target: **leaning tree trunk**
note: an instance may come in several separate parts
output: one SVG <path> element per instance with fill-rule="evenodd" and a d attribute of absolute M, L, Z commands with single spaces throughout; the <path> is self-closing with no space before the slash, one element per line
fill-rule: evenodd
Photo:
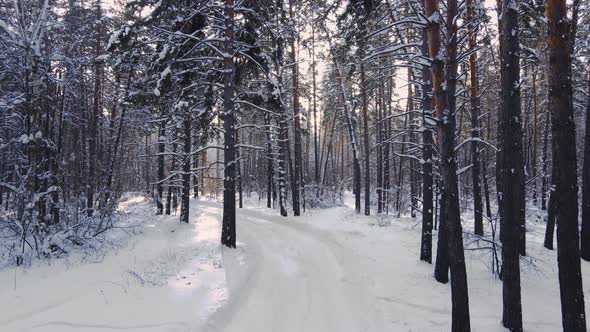
<path fill-rule="evenodd" d="M 503 211 L 501 215 L 501 232 L 503 237 L 502 254 L 503 310 L 502 324 L 512 331 L 522 331 L 522 312 L 520 278 L 519 252 L 522 229 L 520 220 L 525 207 L 524 186 L 523 138 L 521 121 L 520 80 L 519 49 L 518 16 L 517 7 L 509 5 L 512 0 L 504 0 L 502 16 L 502 34 L 503 42 L 501 86 L 502 96 L 502 122 L 504 126 L 502 133 L 502 145 L 501 152 L 502 156 L 503 206 Z"/>
<path fill-rule="evenodd" d="M 320 157 L 321 153 L 319 149 L 318 131 L 319 129 L 317 125 L 318 124 L 317 111 L 317 95 L 316 72 L 315 47 L 315 30 L 313 25 L 312 27 L 311 38 L 312 76 L 312 84 L 313 106 L 313 125 L 314 155 L 314 176 L 316 187 L 316 197 L 319 198 L 319 186 L 321 165 L 320 161 Z"/>
<path fill-rule="evenodd" d="M 447 0 L 447 20 L 446 24 L 448 28 L 446 44 L 446 59 L 442 58 L 440 34 L 440 23 L 441 17 L 436 0 L 425 0 L 424 5 L 427 17 L 431 18 L 428 25 L 428 37 L 430 56 L 433 60 L 432 65 L 432 82 L 435 99 L 435 112 L 438 122 L 443 190 L 446 194 L 444 219 L 448 237 L 449 263 L 451 275 L 452 323 L 451 328 L 453 332 L 470 331 L 470 321 L 467 279 L 460 216 L 458 190 L 458 179 L 456 171 L 455 148 L 455 118 L 454 113 L 456 109 L 457 44 L 457 22 L 458 8 L 456 0 Z M 446 90 L 442 85 L 446 80 Z"/>
<path fill-rule="evenodd" d="M 337 118 L 337 114 L 335 113 L 334 112 L 330 131 L 330 137 L 328 141 L 328 145 L 327 149 L 322 149 L 326 151 L 327 151 L 325 161 L 324 170 L 323 170 L 320 184 L 322 189 L 322 195 L 327 172 L 328 168 L 328 164 L 333 148 L 333 142 L 335 131 L 335 127 Z M 325 140 L 325 135 L 324 138 Z"/>
<path fill-rule="evenodd" d="M 468 290 L 460 214 L 458 183 L 458 177 L 456 171 L 455 140 L 456 85 L 457 77 L 457 40 L 458 30 L 457 25 L 458 5 L 456 0 L 447 0 L 447 20 L 446 24 L 449 30 L 447 34 L 446 49 L 445 79 L 448 91 L 442 91 L 442 82 L 433 83 L 433 88 L 435 85 L 438 123 L 441 135 L 441 165 L 443 180 L 443 190 L 448 193 L 446 213 L 446 225 L 449 241 L 449 262 L 451 277 L 452 319 L 452 332 L 470 331 L 470 323 Z M 430 54 L 434 59 L 439 54 Z"/>
<path fill-rule="evenodd" d="M 573 96 L 571 76 L 571 56 L 568 42 L 576 36 L 571 34 L 570 23 L 567 17 L 567 11 L 566 0 L 548 0 L 546 9 L 549 29 L 549 42 L 550 78 L 549 101 L 552 114 L 553 153 L 554 161 L 559 167 L 557 172 L 556 197 L 557 250 L 563 327 L 564 331 L 586 331 L 586 324 L 580 260 L 578 218 L 578 199 L 576 143 L 574 118 L 573 113 Z"/>
<path fill-rule="evenodd" d="M 234 30 L 234 0 L 225 0 L 224 15 L 224 31 L 225 37 L 223 45 L 224 47 L 224 58 L 223 63 L 224 69 L 223 80 L 224 86 L 223 95 L 224 117 L 223 115 L 224 127 L 224 174 L 223 219 L 221 241 L 222 244 L 230 248 L 236 248 L 236 227 L 235 222 L 236 218 L 235 185 L 236 176 L 235 153 L 235 122 L 234 97 L 235 70 L 233 57 L 235 37 Z"/>
<path fill-rule="evenodd" d="M 360 213 L 361 209 L 361 204 L 360 189 L 361 185 L 360 164 L 358 154 L 358 143 L 353 122 L 353 116 L 348 104 L 346 94 L 346 90 L 342 68 L 337 62 L 337 58 L 335 52 L 335 45 L 333 45 L 331 37 L 328 30 L 324 29 L 326 34 L 330 53 L 336 73 L 337 83 L 342 101 L 342 105 L 346 122 L 346 126 L 348 131 L 353 160 L 353 189 L 355 196 L 355 209 L 356 213 Z"/>
<path fill-rule="evenodd" d="M 345 118 L 352 150 L 353 160 L 353 175 L 354 181 L 355 203 L 355 209 L 356 213 L 360 213 L 361 208 L 360 189 L 361 185 L 360 168 L 360 164 L 358 154 L 358 146 L 355 131 L 354 129 L 352 115 L 348 107 L 346 95 L 346 91 L 342 77 L 343 73 L 339 65 L 335 64 L 337 78 L 340 90 Z M 329 47 L 332 51 L 332 46 Z M 335 60 L 334 54 L 332 56 Z"/>

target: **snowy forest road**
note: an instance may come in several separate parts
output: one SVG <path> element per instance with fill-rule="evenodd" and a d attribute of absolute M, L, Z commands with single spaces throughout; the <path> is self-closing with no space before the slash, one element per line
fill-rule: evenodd
<path fill-rule="evenodd" d="M 243 243 L 245 259 L 242 261 L 234 252 L 224 249 L 224 260 L 229 286 L 229 301 L 212 319 L 212 330 L 219 331 L 343 331 L 382 331 L 381 327 L 376 325 L 382 320 L 377 317 L 365 283 L 353 263 L 355 254 L 326 236 L 302 223 L 296 223 L 279 216 L 271 216 L 255 210 L 243 209 L 238 214 L 238 232 Z M 250 265 L 245 269 L 237 268 L 243 261 Z"/>
<path fill-rule="evenodd" d="M 96 332 L 119 331 L 158 332 L 324 332 L 449 331 L 451 317 L 450 286 L 433 281 L 433 266 L 419 261 L 420 225 L 419 218 L 357 215 L 351 206 L 307 210 L 301 217 L 280 217 L 276 210 L 258 207 L 254 200 L 245 208 L 237 210 L 237 249 L 230 249 L 220 246 L 222 204 L 206 198 L 191 201 L 190 224 L 179 223 L 176 216 L 155 216 L 152 201 L 131 196 L 117 232 L 110 233 L 111 249 L 40 262 L 26 268 L 0 270 L 0 331 L 17 332 Z M 530 331 L 552 332 L 560 330 L 561 324 L 555 252 L 543 248 L 543 224 L 532 222 L 527 225 L 530 261 L 522 266 L 523 318 Z M 466 253 L 473 330 L 480 332 L 505 332 L 500 323 L 502 294 L 501 282 L 491 274 L 488 266 L 490 251 L 469 249 Z M 123 230 L 134 224 L 134 235 Z M 582 265 L 584 273 L 590 274 L 590 265 Z M 585 286 L 586 299 L 590 299 L 590 287 Z"/>
<path fill-rule="evenodd" d="M 237 210 L 238 249 L 223 249 L 223 261 L 229 293 L 227 301 L 211 316 L 204 329 L 208 332 L 269 331 L 293 332 L 297 331 L 318 332 L 449 331 L 451 318 L 450 285 L 437 283 L 433 278 L 432 265 L 419 261 L 420 236 L 419 219 L 382 216 L 358 216 L 349 205 L 324 209 L 308 210 L 303 216 L 286 218 L 275 215 L 276 211 L 263 208 L 250 207 Z M 555 287 L 557 278 L 553 258 L 547 257 L 523 267 L 523 303 L 525 323 L 533 331 L 556 331 L 560 329 L 559 290 Z M 477 250 L 466 252 L 473 331 L 496 332 L 506 331 L 500 323 L 502 294 L 501 282 L 491 274 L 488 265 L 490 252 Z M 531 257 L 542 257 L 546 253 L 542 247 L 542 227 L 532 223 L 527 229 L 531 242 L 537 244 L 529 249 Z M 210 204 L 210 209 L 221 209 Z"/>

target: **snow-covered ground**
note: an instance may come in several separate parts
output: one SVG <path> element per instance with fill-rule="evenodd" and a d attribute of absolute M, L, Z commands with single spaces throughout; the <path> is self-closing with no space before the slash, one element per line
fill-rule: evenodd
<path fill-rule="evenodd" d="M 153 215 L 154 207 L 142 197 L 130 197 L 119 206 L 127 214 L 117 226 L 139 233 L 125 237 L 118 235 L 116 241 L 127 241 L 124 245 L 105 253 L 97 255 L 54 260 L 48 266 L 47 261 L 37 262 L 35 266 L 23 269 L 9 269 L 0 271 L 0 331 L 115 331 L 120 330 L 143 331 L 196 331 L 227 297 L 227 289 L 221 259 L 221 249 L 218 244 L 220 215 L 218 208 L 201 207 L 191 209 L 191 224 L 180 224 L 177 217 Z"/>
<path fill-rule="evenodd" d="M 259 332 L 320 331 L 448 331 L 450 326 L 450 286 L 437 283 L 432 276 L 433 266 L 419 261 L 420 218 L 391 219 L 391 225 L 381 228 L 376 217 L 357 216 L 349 206 L 308 211 L 301 217 L 279 217 L 276 211 L 260 207 L 248 207 L 238 211 L 238 248 L 234 250 L 221 249 L 218 243 L 222 205 L 215 201 L 193 200 L 190 225 L 179 224 L 176 217 L 154 217 L 146 202 L 130 203 L 127 223 L 140 223 L 141 234 L 129 237 L 127 245 L 107 254 L 100 262 L 67 264 L 67 260 L 52 261 L 52 265 L 0 271 L 0 331 L 255 331 Z M 544 224 L 531 221 L 528 226 L 528 257 L 522 259 L 522 291 L 525 331 L 557 331 L 561 329 L 556 253 L 542 248 Z M 489 270 L 489 253 L 479 250 L 466 252 L 472 331 L 505 331 L 501 326 L 501 283 Z M 583 261 L 583 276 L 590 274 L 590 266 Z M 588 281 L 585 285 L 586 299 L 590 298 Z"/>

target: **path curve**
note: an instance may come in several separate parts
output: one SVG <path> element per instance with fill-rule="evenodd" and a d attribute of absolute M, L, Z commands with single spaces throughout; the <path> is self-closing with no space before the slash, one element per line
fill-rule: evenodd
<path fill-rule="evenodd" d="M 237 229 L 241 242 L 237 250 L 224 250 L 224 263 L 230 289 L 229 302 L 210 319 L 208 330 L 221 332 L 246 331 L 294 331 L 337 331 L 341 332 L 378 331 L 383 330 L 377 325 L 381 321 L 364 285 L 362 271 L 356 271 L 350 261 L 355 254 L 328 237 L 322 231 L 288 218 L 268 215 L 253 209 L 245 209 L 238 212 Z"/>

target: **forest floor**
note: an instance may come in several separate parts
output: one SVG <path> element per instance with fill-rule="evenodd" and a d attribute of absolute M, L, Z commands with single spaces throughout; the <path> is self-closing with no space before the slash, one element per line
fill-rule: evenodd
<path fill-rule="evenodd" d="M 450 326 L 450 286 L 437 283 L 432 277 L 433 265 L 419 261 L 420 218 L 367 217 L 356 215 L 350 205 L 325 209 L 309 210 L 301 217 L 279 217 L 276 211 L 257 206 L 257 201 L 238 211 L 238 248 L 234 250 L 222 249 L 218 243 L 222 208 L 220 203 L 209 200 L 191 200 L 191 224 L 179 224 L 177 217 L 153 216 L 153 205 L 139 198 L 130 198 L 122 208 L 126 213 L 121 225 L 133 225 L 139 234 L 124 238 L 125 244 L 98 258 L 81 260 L 74 257 L 38 263 L 31 267 L 0 270 L 0 331 L 238 331 L 242 332 L 401 331 L 448 331 Z M 542 248 L 544 222 L 538 222 L 537 212 L 532 210 L 527 227 L 528 256 L 521 259 L 523 314 L 525 331 L 559 331 L 561 324 L 556 252 Z M 501 326 L 501 281 L 491 273 L 491 254 L 485 242 L 473 242 L 474 238 L 466 235 L 466 255 L 472 326 L 474 331 L 505 331 Z M 590 263 L 582 262 L 583 275 L 590 275 Z M 590 284 L 586 281 L 584 289 L 588 308 Z M 470 233 L 470 220 L 464 220 L 466 234 Z"/>

